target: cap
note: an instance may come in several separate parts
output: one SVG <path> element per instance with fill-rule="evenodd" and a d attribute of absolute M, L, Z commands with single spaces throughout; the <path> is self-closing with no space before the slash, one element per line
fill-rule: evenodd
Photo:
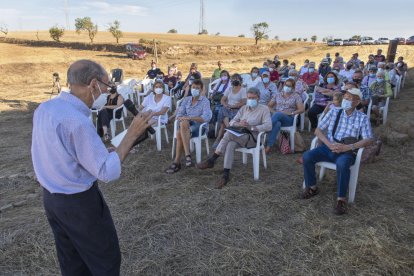
<path fill-rule="evenodd" d="M 358 96 L 361 100 L 362 98 L 362 94 L 360 90 L 361 89 L 356 88 L 352 88 L 348 90 L 347 91 L 347 92 L 353 95 Z"/>
<path fill-rule="evenodd" d="M 265 75 L 270 76 L 270 72 L 267 70 L 266 70 L 262 72 L 261 75 L 261 76 Z"/>

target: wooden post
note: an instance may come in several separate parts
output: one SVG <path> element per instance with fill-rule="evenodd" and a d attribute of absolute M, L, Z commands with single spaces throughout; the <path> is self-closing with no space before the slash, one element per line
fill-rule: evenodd
<path fill-rule="evenodd" d="M 394 62 L 397 50 L 398 44 L 398 40 L 390 40 L 387 53 L 386 61 L 389 62 Z"/>
<path fill-rule="evenodd" d="M 155 39 L 153 39 L 154 47 L 154 54 L 157 65 L 158 64 L 158 60 L 157 45 Z"/>

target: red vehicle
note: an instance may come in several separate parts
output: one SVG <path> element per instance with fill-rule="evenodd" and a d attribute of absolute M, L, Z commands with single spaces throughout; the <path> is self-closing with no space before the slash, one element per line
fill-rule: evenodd
<path fill-rule="evenodd" d="M 147 54 L 143 46 L 139 45 L 140 44 L 129 43 L 127 44 L 126 45 L 126 52 L 128 57 L 134 59 L 143 59 L 145 58 Z"/>

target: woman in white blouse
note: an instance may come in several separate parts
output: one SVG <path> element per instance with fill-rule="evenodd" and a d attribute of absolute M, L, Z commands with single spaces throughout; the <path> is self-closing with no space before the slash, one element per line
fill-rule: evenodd
<path fill-rule="evenodd" d="M 153 116 L 148 123 L 151 125 L 157 125 L 158 121 L 158 117 L 161 116 L 161 124 L 167 124 L 168 118 L 167 112 L 171 107 L 171 97 L 165 94 L 165 86 L 163 82 L 157 79 L 154 84 L 153 89 L 153 93 L 144 98 L 144 100 L 140 107 L 140 110 L 145 111 L 149 111 L 153 112 Z"/>
<path fill-rule="evenodd" d="M 220 128 L 216 139 L 213 145 L 213 150 L 217 147 L 224 134 L 225 128 L 229 126 L 229 122 L 234 118 L 238 111 L 242 106 L 246 104 L 247 96 L 247 89 L 244 87 L 242 87 L 243 81 L 242 77 L 238 74 L 234 74 L 231 78 L 231 86 L 227 88 L 221 100 L 222 107 L 219 112 L 217 122 Z"/>

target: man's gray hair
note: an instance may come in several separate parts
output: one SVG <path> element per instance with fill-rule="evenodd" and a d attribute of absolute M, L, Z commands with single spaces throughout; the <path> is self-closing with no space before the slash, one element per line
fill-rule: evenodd
<path fill-rule="evenodd" d="M 260 99 L 260 90 L 255 87 L 250 87 L 247 92 L 247 94 L 249 93 L 254 94 L 258 96 Z"/>
<path fill-rule="evenodd" d="M 69 68 L 67 72 L 67 81 L 69 85 L 89 85 L 93 79 L 102 80 L 107 73 L 103 67 L 99 64 L 93 61 L 84 59 L 85 60 L 79 60 L 73 63 Z"/>
<path fill-rule="evenodd" d="M 298 75 L 298 71 L 294 69 L 290 69 L 288 73 L 288 75 L 293 74 L 294 74 Z"/>

